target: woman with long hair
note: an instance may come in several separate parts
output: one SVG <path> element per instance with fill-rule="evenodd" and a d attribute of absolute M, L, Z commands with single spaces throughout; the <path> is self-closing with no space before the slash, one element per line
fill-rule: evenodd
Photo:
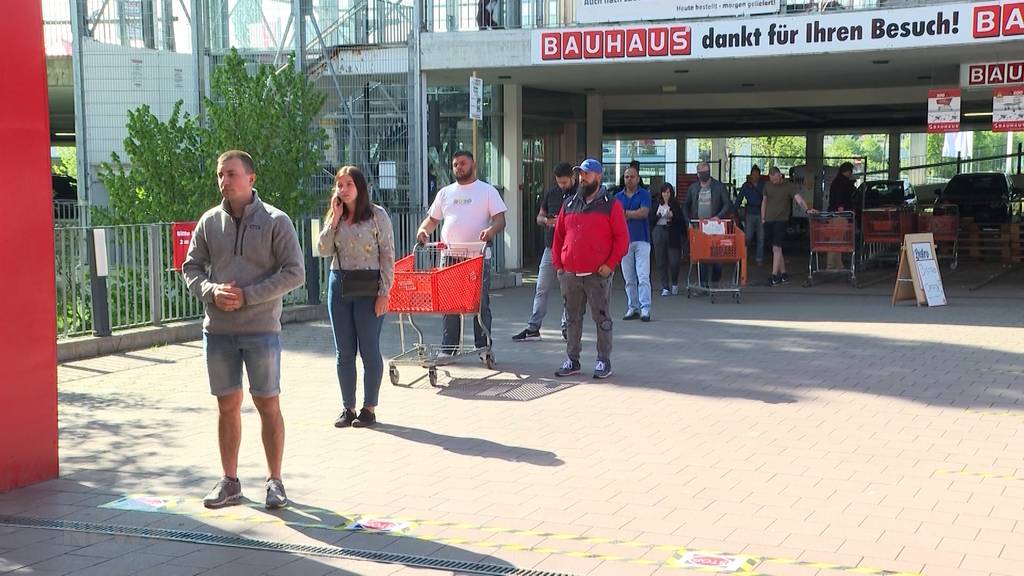
<path fill-rule="evenodd" d="M 376 423 L 375 411 L 383 374 L 383 360 L 380 350 L 380 334 L 388 304 L 388 297 L 393 281 L 395 252 L 392 223 L 385 209 L 371 202 L 366 177 L 356 166 L 344 166 L 337 171 L 329 208 L 324 218 L 324 227 L 319 236 L 318 249 L 321 256 L 333 256 L 328 291 L 328 309 L 337 351 L 337 373 L 343 399 L 343 410 L 335 422 L 336 427 L 367 427 Z M 362 358 L 364 390 L 363 406 L 359 413 L 355 413 L 357 384 L 356 352 Z"/>
<path fill-rule="evenodd" d="M 661 296 L 678 295 L 678 283 L 683 237 L 686 229 L 684 217 L 673 186 L 666 182 L 661 186 L 660 191 L 655 198 L 655 205 L 649 217 L 653 232 L 652 236 L 656 263 L 660 274 L 662 287 Z"/>

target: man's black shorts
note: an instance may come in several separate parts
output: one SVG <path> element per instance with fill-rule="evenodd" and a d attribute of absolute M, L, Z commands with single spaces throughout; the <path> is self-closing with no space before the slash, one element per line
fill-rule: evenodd
<path fill-rule="evenodd" d="M 768 221 L 764 223 L 764 232 L 766 240 L 773 246 L 781 247 L 785 239 L 786 229 L 786 221 Z"/>

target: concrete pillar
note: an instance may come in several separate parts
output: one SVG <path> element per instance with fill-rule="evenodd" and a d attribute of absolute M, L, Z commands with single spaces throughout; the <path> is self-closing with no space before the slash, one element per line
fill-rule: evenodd
<path fill-rule="evenodd" d="M 888 178 L 891 180 L 898 180 L 900 176 L 901 148 L 901 139 L 902 133 L 898 130 L 891 130 L 888 135 Z"/>
<path fill-rule="evenodd" d="M 909 166 L 921 165 L 927 163 L 927 149 L 928 133 L 914 133 L 910 135 L 908 162 Z M 912 185 L 917 186 L 923 185 L 927 183 L 927 169 L 915 169 L 907 172 Z"/>
<path fill-rule="evenodd" d="M 805 183 L 803 191 L 805 200 L 809 202 L 814 208 L 828 207 L 827 190 L 820 190 L 815 186 L 816 178 L 811 176 L 820 174 L 821 170 L 824 166 L 824 132 L 820 130 L 811 130 L 806 133 L 806 154 L 808 179 Z"/>
<path fill-rule="evenodd" d="M 726 173 L 728 160 L 727 139 L 723 138 L 713 138 L 711 141 L 712 146 L 711 151 L 711 161 L 715 163 L 711 167 L 713 177 L 723 181 L 728 177 Z"/>
<path fill-rule="evenodd" d="M 0 382 L 0 492 L 56 477 L 58 468 L 56 361 L 54 249 L 50 174 L 49 119 L 41 2 L 13 2 L 7 4 L 0 26 L 4 57 L 0 62 L 0 75 L 4 80 L 4 89 L 0 91 L 0 172 L 5 175 L 5 185 L 12 193 L 5 194 L 5 213 L 18 216 L 7 218 L 0 230 L 0 244 L 13 256 L 4 258 L 5 277 L 18 280 L 0 282 L 0 301 L 8 303 L 0 327 L 0 364 L 4 370 Z"/>
<path fill-rule="evenodd" d="M 592 157 L 601 160 L 602 152 L 603 130 L 603 103 L 601 95 L 597 94 L 587 94 L 586 99 L 586 147 L 585 156 Z"/>
<path fill-rule="evenodd" d="M 523 143 L 522 100 L 522 85 L 503 85 L 503 114 L 502 183 L 505 189 L 504 201 L 508 209 L 506 213 L 505 250 L 505 265 L 507 269 L 514 270 L 522 267 L 522 211 L 523 203 L 522 180 L 522 147 Z"/>

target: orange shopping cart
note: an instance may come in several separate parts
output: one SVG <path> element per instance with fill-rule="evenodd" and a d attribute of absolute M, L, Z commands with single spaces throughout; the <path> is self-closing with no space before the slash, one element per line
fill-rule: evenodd
<path fill-rule="evenodd" d="M 691 221 L 691 227 L 687 230 L 690 249 L 690 264 L 687 275 L 687 297 L 705 294 L 709 295 L 711 302 L 714 303 L 716 294 L 728 293 L 737 304 L 741 299 L 740 290 L 747 278 L 745 236 L 732 220 L 701 219 Z M 733 264 L 734 268 L 731 282 L 723 285 L 715 285 L 710 278 L 704 278 L 702 268 L 708 265 Z"/>
<path fill-rule="evenodd" d="M 821 212 L 809 214 L 810 250 L 808 268 L 808 278 L 805 286 L 813 286 L 815 274 L 830 273 L 848 274 L 850 283 L 856 286 L 856 249 L 855 214 L 851 211 Z M 847 267 L 821 269 L 819 257 L 821 253 L 828 254 L 850 254 L 850 265 Z"/>
<path fill-rule="evenodd" d="M 950 268 L 955 270 L 958 266 L 959 211 L 957 205 L 937 205 L 929 211 L 918 213 L 918 231 L 932 233 L 935 243 L 951 244 L 951 261 Z"/>
<path fill-rule="evenodd" d="M 398 314 L 402 352 L 389 360 L 389 377 L 393 385 L 399 385 L 399 365 L 426 367 L 430 386 L 437 386 L 437 366 L 451 364 L 459 357 L 478 355 L 488 369 L 494 367 L 494 358 L 491 348 L 491 336 L 480 316 L 480 310 L 484 271 L 486 242 L 468 242 L 455 244 L 431 243 L 415 246 L 412 254 L 396 261 L 392 288 L 389 297 L 389 311 Z M 460 342 L 456 347 L 425 344 L 422 331 L 413 318 L 417 315 L 461 315 Z M 461 341 L 466 316 L 477 318 L 487 339 L 487 345 L 481 348 L 463 346 Z M 411 347 L 406 347 L 405 325 L 407 321 L 416 333 L 416 341 Z"/>
<path fill-rule="evenodd" d="M 902 208 L 875 208 L 863 210 L 861 221 L 862 247 L 862 257 L 864 261 L 876 260 L 885 257 L 895 260 L 902 243 L 904 234 L 914 233 L 915 220 L 913 211 Z"/>

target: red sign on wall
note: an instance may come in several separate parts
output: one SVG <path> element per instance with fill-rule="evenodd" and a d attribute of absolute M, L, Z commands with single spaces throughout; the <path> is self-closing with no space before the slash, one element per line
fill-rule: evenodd
<path fill-rule="evenodd" d="M 172 248 L 173 270 L 180 271 L 185 260 L 194 230 L 196 226 L 196 222 L 177 222 L 172 224 L 171 230 L 172 238 Z"/>
<path fill-rule="evenodd" d="M 966 72 L 962 72 L 962 80 L 961 85 L 970 87 L 1024 83 L 1024 61 L 1001 62 L 972 64 L 966 66 Z"/>
<path fill-rule="evenodd" d="M 691 54 L 691 30 L 689 26 L 651 26 L 653 27 L 618 28 L 578 31 L 560 31 L 544 32 L 540 34 L 540 58 L 544 61 L 587 60 L 608 60 L 630 58 L 644 58 L 674 56 L 685 56 Z"/>

